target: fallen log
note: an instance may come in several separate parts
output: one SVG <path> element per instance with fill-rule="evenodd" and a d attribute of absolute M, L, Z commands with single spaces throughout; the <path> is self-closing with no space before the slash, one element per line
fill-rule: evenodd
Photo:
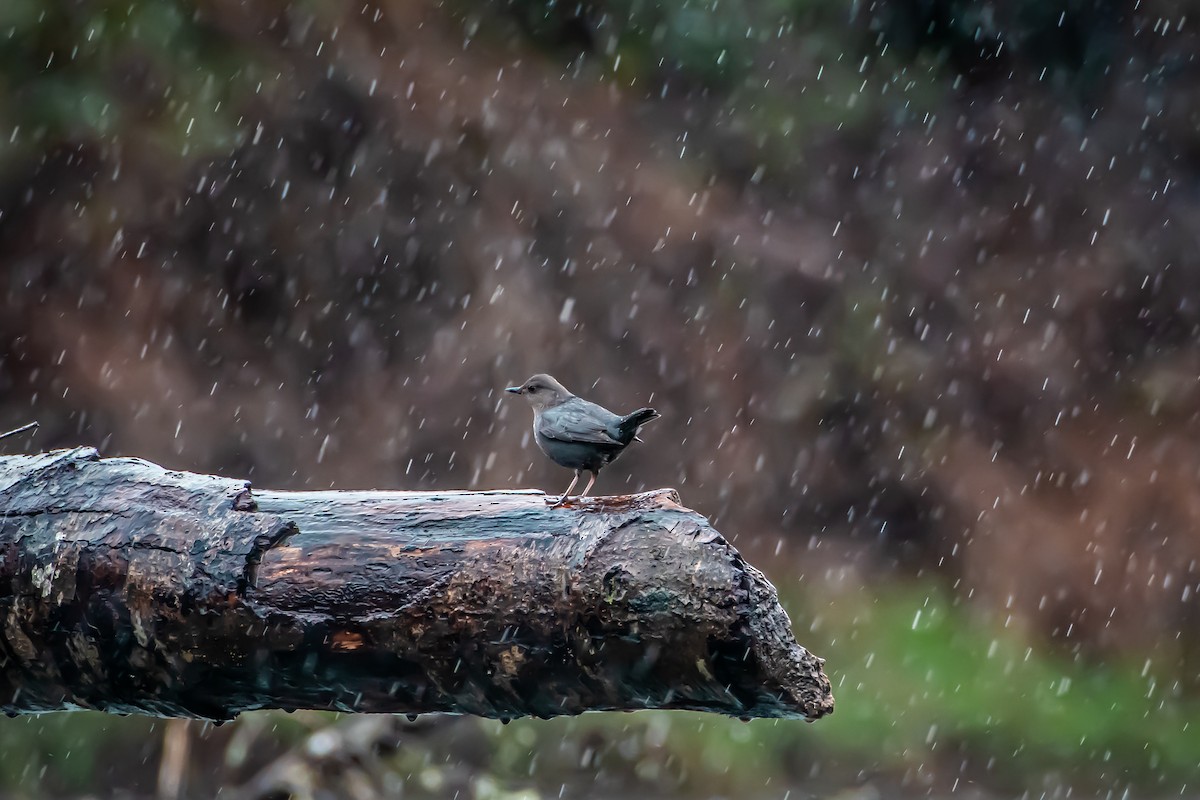
<path fill-rule="evenodd" d="M 253 492 L 245 481 L 171 471 L 135 458 L 101 459 L 92 448 L 0 458 L 0 709 L 11 715 L 75 709 L 226 720 L 245 710 L 268 708 L 408 713 L 445 712 L 504 718 L 652 708 L 705 710 L 741 717 L 818 718 L 833 711 L 831 688 L 818 659 L 796 643 L 773 586 L 699 515 L 680 506 L 674 491 L 580 501 L 550 510 L 541 492 Z"/>

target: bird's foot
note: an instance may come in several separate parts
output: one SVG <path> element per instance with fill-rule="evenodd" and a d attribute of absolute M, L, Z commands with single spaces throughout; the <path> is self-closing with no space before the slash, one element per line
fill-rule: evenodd
<path fill-rule="evenodd" d="M 545 501 L 551 509 L 560 507 L 566 504 L 568 498 L 565 496 L 555 498 L 549 497 L 545 498 Z"/>

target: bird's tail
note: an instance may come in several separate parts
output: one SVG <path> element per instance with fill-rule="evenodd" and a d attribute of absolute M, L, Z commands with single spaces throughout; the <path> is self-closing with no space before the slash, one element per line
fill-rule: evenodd
<path fill-rule="evenodd" d="M 651 408 L 642 408 L 621 418 L 618 427 L 622 435 L 622 441 L 642 441 L 637 435 L 641 426 L 661 416 L 658 412 Z"/>

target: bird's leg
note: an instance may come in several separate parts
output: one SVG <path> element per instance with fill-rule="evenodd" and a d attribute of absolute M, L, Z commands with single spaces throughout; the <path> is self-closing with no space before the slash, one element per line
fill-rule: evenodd
<path fill-rule="evenodd" d="M 587 496 L 590 490 L 594 484 L 598 476 L 598 471 L 590 471 L 590 478 L 587 485 L 583 491 L 580 496 L 581 498 Z"/>
<path fill-rule="evenodd" d="M 550 498 L 546 498 L 546 502 L 551 503 L 551 509 L 561 505 L 565 502 L 571 491 L 575 486 L 581 474 L 581 470 L 575 470 L 575 475 L 567 488 L 559 498 L 553 500 Z"/>

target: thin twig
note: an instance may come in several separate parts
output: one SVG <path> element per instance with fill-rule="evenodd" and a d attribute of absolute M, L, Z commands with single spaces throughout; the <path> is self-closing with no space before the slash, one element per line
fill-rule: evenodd
<path fill-rule="evenodd" d="M 188 763 L 190 759 L 191 743 L 188 727 L 191 721 L 183 719 L 172 719 L 167 721 L 163 737 L 163 749 L 159 768 L 157 784 L 157 795 L 160 800 L 176 800 L 183 796 Z"/>
<path fill-rule="evenodd" d="M 24 432 L 38 427 L 39 425 L 38 421 L 33 421 L 16 429 L 0 434 L 0 439 L 3 439 L 7 437 L 17 435 Z"/>

